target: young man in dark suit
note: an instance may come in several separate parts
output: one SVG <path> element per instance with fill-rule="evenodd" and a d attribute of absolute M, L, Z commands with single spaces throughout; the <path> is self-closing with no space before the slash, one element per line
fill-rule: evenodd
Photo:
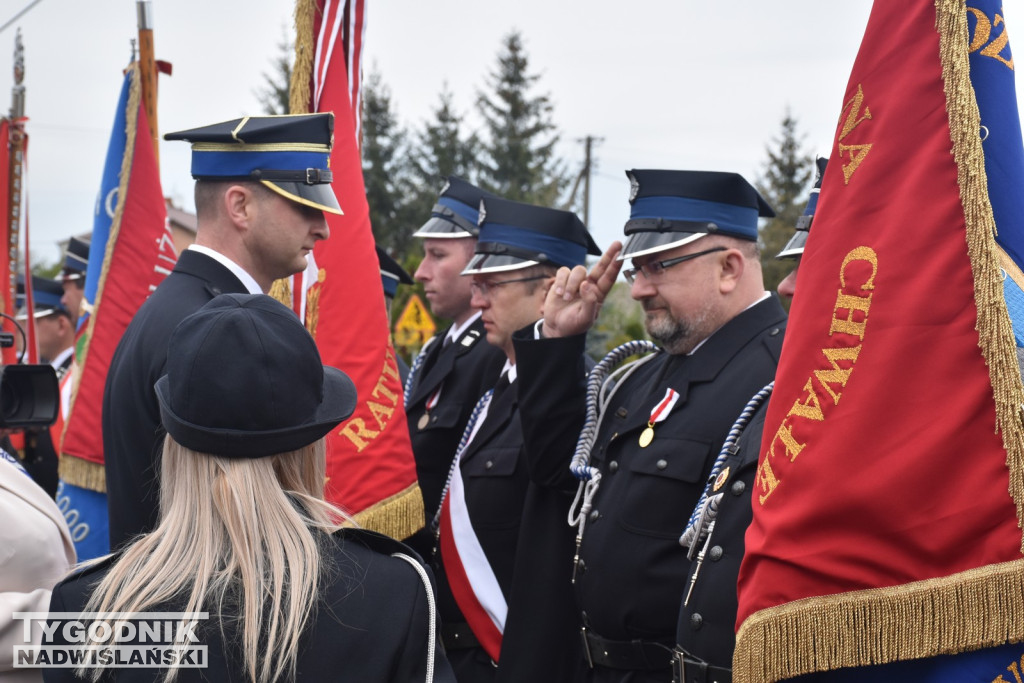
<path fill-rule="evenodd" d="M 440 504 L 441 492 L 461 437 L 476 402 L 493 384 L 505 360 L 501 350 L 486 343 L 479 311 L 472 306 L 469 278 L 460 275 L 473 255 L 478 233 L 478 212 L 481 200 L 492 195 L 455 176 L 449 176 L 429 219 L 414 235 L 423 242 L 424 257 L 413 277 L 422 283 L 433 315 L 451 320 L 451 325 L 428 342 L 415 361 L 406 384 L 406 413 L 427 523 L 434 517 Z M 428 527 L 407 541 L 424 557 L 428 557 L 434 548 L 434 534 Z"/>
<path fill-rule="evenodd" d="M 157 520 L 158 464 L 163 435 L 153 384 L 164 373 L 170 334 L 180 321 L 220 293 L 267 293 L 274 281 L 306 269 L 306 258 L 316 243 L 330 235 L 323 212 L 342 213 L 330 185 L 328 162 L 333 136 L 333 113 L 278 117 L 251 117 L 166 135 L 165 140 L 189 140 L 193 145 L 192 169 L 198 225 L 195 244 L 181 254 L 174 269 L 137 312 L 115 351 L 107 378 L 103 409 L 103 434 L 111 548 L 115 549 L 137 534 L 152 530 Z"/>

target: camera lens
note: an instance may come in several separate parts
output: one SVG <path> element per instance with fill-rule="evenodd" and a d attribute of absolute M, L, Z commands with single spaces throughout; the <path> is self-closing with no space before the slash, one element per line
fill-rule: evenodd
<path fill-rule="evenodd" d="M 18 415 L 21 407 L 21 397 L 13 383 L 3 382 L 0 385 L 0 414 L 5 422 L 12 420 Z"/>

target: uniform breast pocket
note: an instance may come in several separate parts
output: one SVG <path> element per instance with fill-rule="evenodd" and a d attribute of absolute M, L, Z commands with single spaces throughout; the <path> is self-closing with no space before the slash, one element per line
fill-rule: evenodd
<path fill-rule="evenodd" d="M 519 447 L 486 448 L 474 454 L 462 467 L 462 471 L 467 505 L 474 527 L 500 529 L 518 526 L 521 516 L 527 480 L 524 467 L 520 463 Z"/>
<path fill-rule="evenodd" d="M 632 459 L 629 469 L 630 482 L 626 490 L 620 519 L 625 528 L 636 533 L 661 538 L 677 538 L 683 531 L 703 488 L 705 468 L 710 466 L 709 459 L 712 444 L 706 441 L 658 435 L 647 448 L 637 448 L 631 453 Z"/>
<path fill-rule="evenodd" d="M 462 412 L 464 407 L 462 402 L 450 401 L 440 403 L 428 412 L 421 410 L 421 416 L 417 418 L 416 427 L 421 431 L 428 431 L 438 429 L 452 429 L 459 425 Z"/>

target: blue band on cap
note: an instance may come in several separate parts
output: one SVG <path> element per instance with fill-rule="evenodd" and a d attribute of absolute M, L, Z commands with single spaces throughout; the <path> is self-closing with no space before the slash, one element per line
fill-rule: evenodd
<path fill-rule="evenodd" d="M 446 197 L 440 197 L 436 203 L 449 209 L 475 226 L 477 224 L 479 215 L 478 208 L 469 206 L 459 201 Z M 440 216 L 440 214 L 432 214 L 435 216 Z"/>
<path fill-rule="evenodd" d="M 819 196 L 819 192 L 813 191 L 810 196 L 806 207 L 802 215 L 809 216 L 813 216 L 815 212 Z"/>
<path fill-rule="evenodd" d="M 582 245 L 555 237 L 519 227 L 499 224 L 485 223 L 479 237 L 479 243 L 498 243 L 526 250 L 537 255 L 543 255 L 551 262 L 569 267 L 584 264 L 587 251 L 586 245 Z"/>
<path fill-rule="evenodd" d="M 266 152 L 225 151 L 193 151 L 192 158 L 191 172 L 194 177 L 248 177 L 252 171 L 258 169 L 289 170 L 303 170 L 309 168 L 328 169 L 329 154 L 319 152 L 284 151 Z"/>
<path fill-rule="evenodd" d="M 758 209 L 754 207 L 742 207 L 734 205 L 689 198 L 665 196 L 637 198 L 632 205 L 630 219 L 658 219 L 715 223 L 721 232 L 736 233 L 756 240 L 757 234 Z"/>

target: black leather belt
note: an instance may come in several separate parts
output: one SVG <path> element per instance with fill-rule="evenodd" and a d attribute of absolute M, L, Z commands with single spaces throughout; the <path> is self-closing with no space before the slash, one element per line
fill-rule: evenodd
<path fill-rule="evenodd" d="M 467 623 L 445 623 L 441 625 L 441 637 L 444 647 L 448 650 L 465 649 L 477 647 L 481 647 L 479 641 Z"/>
<path fill-rule="evenodd" d="M 660 643 L 640 640 L 614 641 L 603 638 L 587 628 L 582 628 L 581 633 L 585 656 L 590 667 L 601 666 L 613 669 L 654 671 L 672 667 L 672 649 Z"/>
<path fill-rule="evenodd" d="M 673 683 L 731 683 L 732 679 L 731 669 L 714 666 L 692 657 L 676 648 L 673 652 L 672 666 L 673 670 Z"/>

